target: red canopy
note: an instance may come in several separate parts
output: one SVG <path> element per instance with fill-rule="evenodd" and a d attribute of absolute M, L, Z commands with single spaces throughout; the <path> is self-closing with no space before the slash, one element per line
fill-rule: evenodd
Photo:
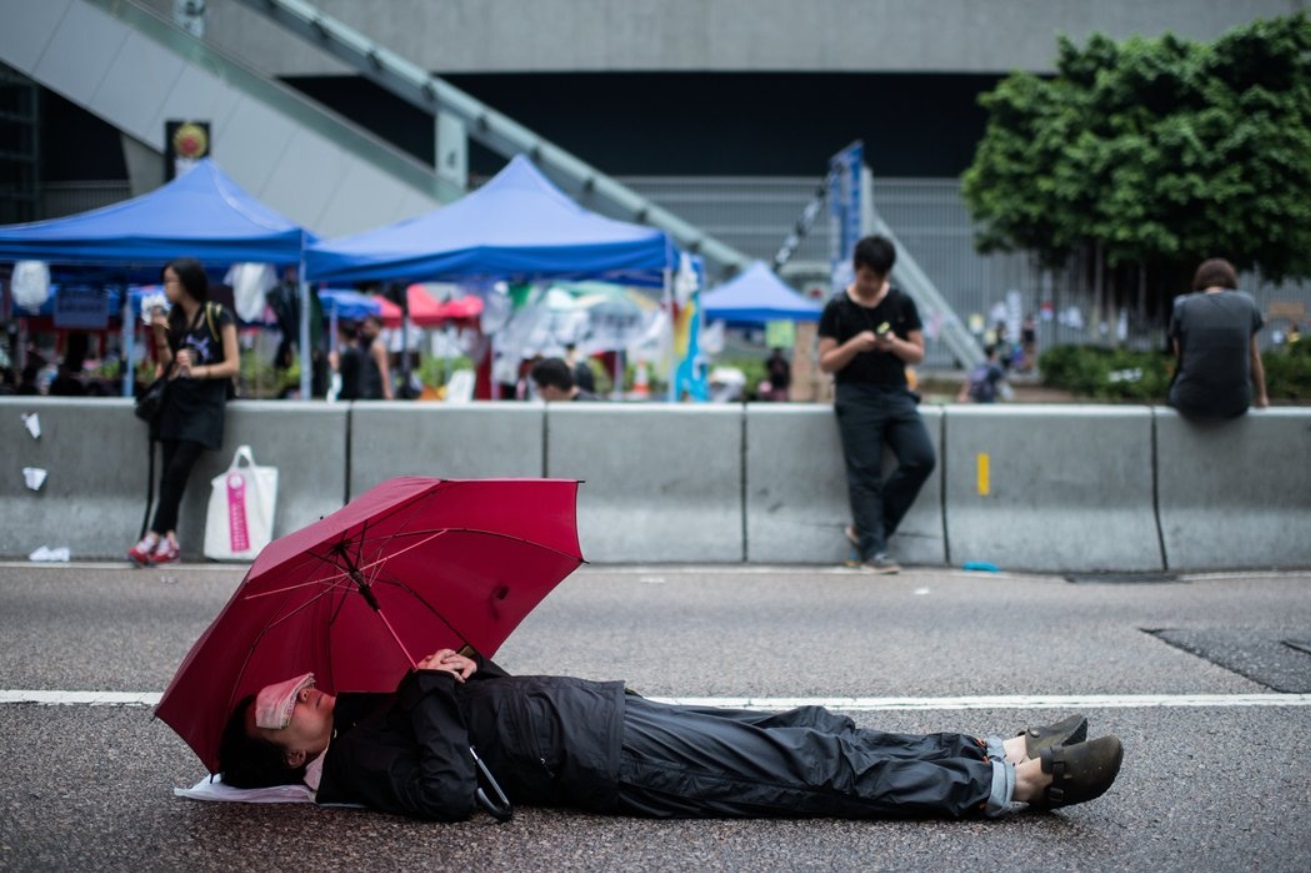
<path fill-rule="evenodd" d="M 408 287 L 407 294 L 410 322 L 417 327 L 438 327 L 450 322 L 476 323 L 484 307 L 480 298 L 469 296 L 443 303 L 433 298 L 421 284 L 413 284 Z M 388 327 L 396 328 L 401 326 L 401 308 L 394 303 L 381 297 L 383 324 Z"/>

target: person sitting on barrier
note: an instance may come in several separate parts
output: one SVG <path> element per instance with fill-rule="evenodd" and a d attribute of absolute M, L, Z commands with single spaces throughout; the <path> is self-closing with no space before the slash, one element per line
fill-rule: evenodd
<path fill-rule="evenodd" d="M 815 705 L 774 713 L 656 703 L 627 691 L 622 683 L 549 676 L 513 677 L 488 660 L 443 649 L 423 659 L 401 679 L 394 694 L 326 694 L 315 687 L 312 673 L 268 686 L 238 702 L 226 726 L 219 752 L 223 783 L 240 788 L 306 783 L 320 804 L 353 804 L 427 820 L 456 821 L 468 818 L 478 806 L 480 761 L 511 803 L 660 818 L 761 817 L 934 817 L 955 819 L 999 815 L 1017 801 L 1048 810 L 1099 798 L 1117 778 L 1123 747 L 1114 735 L 1086 741 L 1087 721 L 1081 714 L 1010 737 L 979 738 L 955 733 L 895 734 L 857 727 L 851 719 Z"/>
<path fill-rule="evenodd" d="M 1169 337 L 1178 364 L 1168 395 L 1168 403 L 1186 417 L 1198 419 L 1226 419 L 1243 415 L 1251 404 L 1263 408 L 1269 405 L 1261 356 L 1256 336 L 1265 324 L 1259 308 L 1250 295 L 1238 289 L 1237 274 L 1232 264 L 1225 259 L 1213 258 L 1205 261 L 1198 267 L 1193 280 L 1193 292 L 1175 298 L 1169 325 Z"/>
<path fill-rule="evenodd" d="M 538 396 L 545 401 L 600 401 L 599 396 L 578 386 L 575 381 L 573 370 L 566 361 L 560 358 L 545 358 L 533 364 L 530 375 L 537 389 Z"/>

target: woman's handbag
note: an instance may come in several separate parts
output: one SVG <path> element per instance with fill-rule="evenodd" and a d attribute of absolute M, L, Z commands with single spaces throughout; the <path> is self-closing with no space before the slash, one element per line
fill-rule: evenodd
<path fill-rule="evenodd" d="M 160 376 L 138 395 L 135 402 L 134 413 L 140 419 L 153 425 L 157 421 L 163 408 L 168 381 L 166 376 Z"/>

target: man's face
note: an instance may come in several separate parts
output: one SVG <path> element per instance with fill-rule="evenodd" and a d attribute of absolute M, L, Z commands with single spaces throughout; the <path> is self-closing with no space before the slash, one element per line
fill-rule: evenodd
<path fill-rule="evenodd" d="M 276 729 L 254 727 L 253 729 L 266 739 L 278 744 L 291 753 L 303 753 L 310 757 L 326 748 L 331 737 L 336 697 L 325 693 L 311 685 L 297 692 L 289 723 L 284 728 Z"/>
<path fill-rule="evenodd" d="M 857 294 L 864 297 L 874 297 L 881 289 L 886 277 L 865 265 L 860 265 L 855 272 L 855 286 Z"/>
<path fill-rule="evenodd" d="M 539 383 L 537 386 L 538 390 L 538 395 L 542 400 L 553 401 L 567 400 L 569 396 L 568 392 L 558 386 L 550 385 L 543 385 Z"/>

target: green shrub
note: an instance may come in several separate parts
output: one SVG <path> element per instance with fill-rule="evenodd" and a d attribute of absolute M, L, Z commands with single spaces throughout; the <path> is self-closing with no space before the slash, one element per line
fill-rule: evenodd
<path fill-rule="evenodd" d="M 473 370 L 474 366 L 472 360 L 464 356 L 457 357 L 450 359 L 449 373 L 447 369 L 448 359 L 441 357 L 425 356 L 416 372 L 420 380 L 424 385 L 434 388 L 438 388 L 446 384 L 454 373 L 463 370 Z"/>
<path fill-rule="evenodd" d="M 1040 355 L 1039 366 L 1045 385 L 1071 392 L 1079 396 L 1113 401 L 1164 402 L 1173 370 L 1173 360 L 1164 353 L 1087 345 L 1063 345 L 1050 348 Z"/>
<path fill-rule="evenodd" d="M 1039 363 L 1044 385 L 1101 400 L 1164 403 L 1175 364 L 1173 357 L 1162 352 L 1151 352 L 1093 346 L 1063 345 L 1050 348 L 1041 354 Z M 1266 351 L 1262 355 L 1268 393 L 1272 401 L 1311 401 L 1311 343 L 1300 343 Z"/>
<path fill-rule="evenodd" d="M 754 398 L 761 383 L 768 380 L 767 362 L 764 358 L 756 357 L 741 357 L 737 358 L 717 360 L 715 366 L 738 368 L 745 375 L 744 393 L 749 397 Z"/>
<path fill-rule="evenodd" d="M 1311 401 L 1311 342 L 1300 341 L 1293 345 L 1267 351 L 1262 356 L 1268 393 L 1272 400 Z"/>

